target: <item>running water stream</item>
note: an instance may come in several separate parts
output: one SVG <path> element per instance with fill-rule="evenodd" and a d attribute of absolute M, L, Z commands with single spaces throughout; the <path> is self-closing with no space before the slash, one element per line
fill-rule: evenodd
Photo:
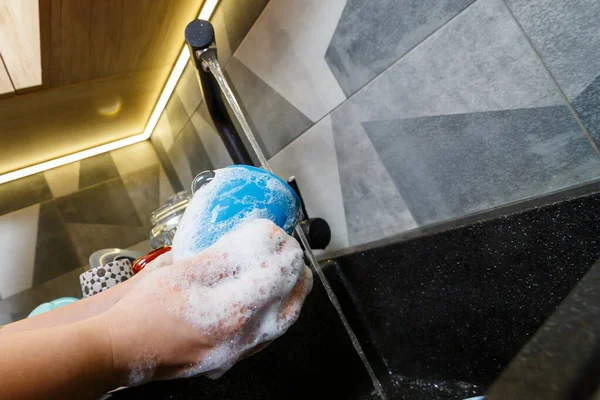
<path fill-rule="evenodd" d="M 273 172 L 256 139 L 223 73 L 216 56 L 216 52 L 211 49 L 203 51 L 199 51 L 194 55 L 203 61 L 202 67 L 206 70 L 211 72 L 217 81 L 221 90 L 248 140 L 257 156 L 262 168 L 270 172 Z M 355 334 L 351 328 L 342 310 L 338 300 L 313 253 L 306 237 L 300 226 L 297 226 L 295 231 L 305 249 L 305 253 L 313 269 L 316 273 L 325 289 L 329 299 L 337 312 L 350 338 L 354 348 L 364 365 L 371 379 L 378 396 L 381 400 L 386 400 L 387 398 L 382 386 L 375 374 Z"/>

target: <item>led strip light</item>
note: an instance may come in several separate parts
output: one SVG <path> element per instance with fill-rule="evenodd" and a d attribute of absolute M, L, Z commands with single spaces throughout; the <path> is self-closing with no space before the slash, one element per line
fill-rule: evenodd
<path fill-rule="evenodd" d="M 8 182 L 38 173 L 74 162 L 137 143 L 149 139 L 177 84 L 190 57 L 189 51 L 185 45 L 184 45 L 164 87 L 146 125 L 143 133 L 98 146 L 31 166 L 0 175 L 0 184 Z M 208 20 L 210 19 L 217 5 L 219 0 L 205 0 L 199 15 L 198 19 Z"/>

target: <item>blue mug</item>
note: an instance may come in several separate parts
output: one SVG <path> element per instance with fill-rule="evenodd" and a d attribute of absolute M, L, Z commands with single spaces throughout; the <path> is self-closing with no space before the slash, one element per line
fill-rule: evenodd
<path fill-rule="evenodd" d="M 273 174 L 259 168 L 243 165 L 233 165 L 225 168 L 201 173 L 194 180 L 192 184 L 193 195 L 179 224 L 173 244 L 173 256 L 175 260 L 197 254 L 214 243 L 223 235 L 246 221 L 256 218 L 268 218 L 290 235 L 301 219 L 301 203 L 297 194 L 284 180 Z"/>

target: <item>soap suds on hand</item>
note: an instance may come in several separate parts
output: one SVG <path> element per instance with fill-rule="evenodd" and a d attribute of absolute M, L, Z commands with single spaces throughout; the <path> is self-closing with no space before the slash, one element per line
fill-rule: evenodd
<path fill-rule="evenodd" d="M 252 352 L 256 347 L 279 337 L 294 323 L 299 314 L 303 299 L 312 287 L 312 274 L 304 264 L 302 251 L 298 243 L 269 220 L 261 219 L 251 219 L 228 233 L 207 249 L 195 256 L 187 257 L 177 256 L 175 246 L 172 254 L 177 264 L 157 270 L 139 284 L 151 285 L 154 280 L 161 280 L 161 285 L 153 285 L 164 290 L 155 292 L 171 315 L 184 319 L 200 333 L 212 345 L 201 358 L 173 378 L 203 374 L 211 378 L 219 377 L 235 364 L 241 357 Z M 176 238 L 181 248 L 190 249 L 186 239 L 195 239 L 184 230 L 178 230 Z M 169 291 L 178 291 L 184 300 L 182 307 L 180 303 L 170 303 Z"/>

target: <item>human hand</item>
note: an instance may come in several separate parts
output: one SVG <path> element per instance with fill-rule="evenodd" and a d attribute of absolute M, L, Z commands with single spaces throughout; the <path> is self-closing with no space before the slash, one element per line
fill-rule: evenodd
<path fill-rule="evenodd" d="M 284 333 L 296 321 L 305 298 L 312 288 L 312 273 L 304 264 L 301 249 L 297 242 L 269 220 L 258 219 L 249 222 L 224 236 L 212 246 L 199 254 L 173 263 L 169 253 L 162 255 L 144 268 L 132 289 L 117 303 L 101 316 L 112 338 L 113 360 L 115 367 L 128 373 L 127 385 L 139 384 L 152 379 L 166 379 L 189 376 L 203 373 L 210 377 L 219 377 L 241 358 L 254 353 Z"/>

